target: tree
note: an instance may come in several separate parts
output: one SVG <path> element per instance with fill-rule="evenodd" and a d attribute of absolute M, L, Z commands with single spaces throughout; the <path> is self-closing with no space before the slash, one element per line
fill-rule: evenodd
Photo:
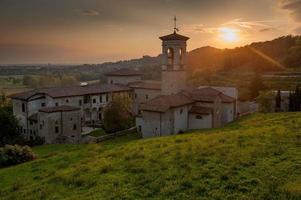
<path fill-rule="evenodd" d="M 126 94 L 122 94 L 114 95 L 113 93 L 113 98 L 111 102 L 105 107 L 104 112 L 104 129 L 108 132 L 114 132 L 123 130 L 130 127 L 133 123 L 133 118 L 131 114 L 132 102 L 131 98 Z"/>
<path fill-rule="evenodd" d="M 301 90 L 298 85 L 297 87 L 296 85 L 296 88 L 294 92 L 292 93 L 290 93 L 289 100 L 289 110 L 292 111 L 300 111 L 301 109 Z"/>
<path fill-rule="evenodd" d="M 267 113 L 276 111 L 275 110 L 275 106 L 274 101 L 276 97 L 275 93 L 271 91 L 267 92 L 260 92 L 260 95 L 256 98 L 259 105 L 259 112 Z"/>
<path fill-rule="evenodd" d="M 264 86 L 263 81 L 261 75 L 257 72 L 256 71 L 255 75 L 251 81 L 250 86 L 250 95 L 252 99 L 258 97 L 260 93 L 260 91 L 264 90 Z"/>
<path fill-rule="evenodd" d="M 67 75 L 61 77 L 61 84 L 62 86 L 75 85 L 77 82 L 76 78 L 73 76 L 65 76 Z"/>
<path fill-rule="evenodd" d="M 12 112 L 10 112 L 3 108 L 0 108 L 0 129 L 1 127 L 0 136 L 0 146 L 2 146 L 6 144 L 13 144 L 19 137 L 20 136 L 18 130 L 18 121 L 15 117 Z"/>
<path fill-rule="evenodd" d="M 281 110 L 281 92 L 282 91 L 278 90 L 275 100 L 276 104 L 275 105 L 275 110 L 276 112 L 280 112 Z"/>
<path fill-rule="evenodd" d="M 25 85 L 33 88 L 37 88 L 39 85 L 38 81 L 36 77 L 26 75 L 26 76 L 23 77 L 23 85 Z"/>

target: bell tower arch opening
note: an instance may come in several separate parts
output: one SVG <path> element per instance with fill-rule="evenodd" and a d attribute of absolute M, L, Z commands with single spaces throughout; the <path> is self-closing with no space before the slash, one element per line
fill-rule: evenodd
<path fill-rule="evenodd" d="M 163 94 L 173 94 L 178 92 L 181 90 L 186 88 L 186 78 L 185 63 L 187 53 L 186 49 L 188 37 L 178 34 L 177 31 L 180 31 L 175 26 L 173 34 L 171 34 L 160 37 L 162 41 L 162 79 L 162 90 Z"/>

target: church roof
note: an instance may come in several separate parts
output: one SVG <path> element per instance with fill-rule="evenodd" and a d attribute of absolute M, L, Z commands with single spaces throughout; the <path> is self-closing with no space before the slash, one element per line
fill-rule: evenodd
<path fill-rule="evenodd" d="M 167 35 L 159 37 L 160 39 L 164 41 L 173 40 L 181 40 L 186 41 L 190 39 L 190 38 L 176 33 L 175 31 L 174 33 Z"/>
<path fill-rule="evenodd" d="M 71 106 L 61 105 L 63 106 L 47 107 L 39 109 L 39 112 L 51 113 L 56 112 L 64 112 L 73 111 L 80 110 L 80 108 Z"/>
<path fill-rule="evenodd" d="M 157 112 L 166 112 L 168 109 L 173 108 L 174 108 L 186 105 L 193 103 L 194 101 L 189 98 L 181 93 L 176 93 L 178 94 L 167 95 L 163 95 L 155 98 L 149 101 L 145 104 L 141 105 L 141 109 L 143 110 Z"/>
<path fill-rule="evenodd" d="M 106 73 L 105 75 L 108 76 L 138 76 L 142 75 L 142 73 L 136 70 L 125 68 L 121 68 L 123 69 L 120 69 Z"/>
<path fill-rule="evenodd" d="M 96 94 L 100 94 L 112 92 L 120 92 L 132 90 L 130 88 L 125 86 L 113 84 L 92 84 L 94 85 L 80 86 L 77 85 L 75 86 L 55 87 L 45 88 L 38 89 L 26 92 L 18 93 L 10 96 L 10 98 L 14 99 L 27 100 L 36 95 L 47 95 L 54 98 L 70 97 L 74 96 L 91 95 Z"/>
<path fill-rule="evenodd" d="M 161 83 L 160 81 L 146 80 L 141 80 L 143 81 L 132 82 L 127 85 L 132 88 L 144 89 L 161 90 Z"/>
<path fill-rule="evenodd" d="M 210 87 L 206 87 L 208 88 L 194 89 L 190 89 L 184 90 L 176 94 L 167 95 L 163 95 L 155 98 L 147 102 L 141 106 L 141 110 L 156 112 L 165 112 L 170 109 L 186 105 L 192 104 L 196 102 L 213 102 L 219 97 L 224 104 L 224 102 L 229 103 L 231 103 L 235 101 L 235 99 L 226 95 L 219 91 Z M 190 112 L 198 112 L 202 114 L 210 112 L 211 114 L 210 108 L 203 108 L 198 107 L 198 108 L 194 107 Z"/>

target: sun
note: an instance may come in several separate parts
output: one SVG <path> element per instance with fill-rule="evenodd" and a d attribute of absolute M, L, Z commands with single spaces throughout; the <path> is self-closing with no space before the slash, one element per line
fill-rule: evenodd
<path fill-rule="evenodd" d="M 220 28 L 219 29 L 220 38 L 225 42 L 232 43 L 238 41 L 239 39 L 238 33 L 239 31 L 235 29 L 224 27 Z"/>

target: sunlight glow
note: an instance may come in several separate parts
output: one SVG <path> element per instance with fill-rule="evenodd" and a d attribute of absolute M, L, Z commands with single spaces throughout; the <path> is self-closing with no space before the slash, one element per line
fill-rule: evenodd
<path fill-rule="evenodd" d="M 219 28 L 219 30 L 220 38 L 225 42 L 226 42 L 230 43 L 235 42 L 239 40 L 239 38 L 238 34 L 239 30 L 225 27 L 223 27 Z"/>

